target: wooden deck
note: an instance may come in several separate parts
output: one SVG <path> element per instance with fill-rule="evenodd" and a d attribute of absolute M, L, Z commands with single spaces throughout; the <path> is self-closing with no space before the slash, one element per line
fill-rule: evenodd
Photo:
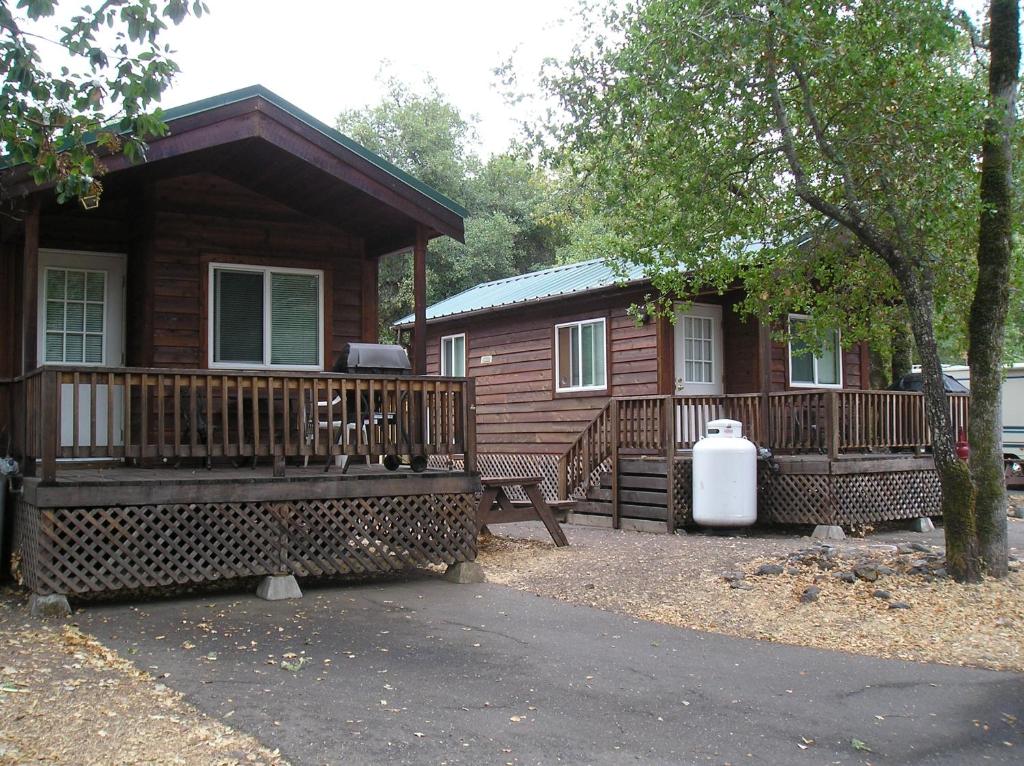
<path fill-rule="evenodd" d="M 473 382 L 449 378 L 367 376 L 257 371 L 231 374 L 207 370 L 43 368 L 17 379 L 11 387 L 14 446 L 27 475 L 15 511 L 15 555 L 19 579 L 36 593 L 96 594 L 273 574 L 304 576 L 386 571 L 432 564 L 450 564 L 475 559 L 477 531 L 474 495 L 481 488 L 476 468 Z M 426 462 L 455 453 L 465 456 L 460 470 L 388 471 L 380 461 Z M 348 459 L 353 463 L 347 473 L 334 463 Z"/>
<path fill-rule="evenodd" d="M 669 533 L 689 520 L 692 449 L 712 419 L 729 418 L 742 422 L 745 437 L 768 450 L 772 458 L 759 460 L 759 500 L 762 518 L 782 523 L 850 525 L 939 514 L 940 503 L 939 483 L 930 455 L 931 433 L 925 417 L 922 393 L 875 391 L 814 390 L 779 393 L 689 397 L 681 396 L 613 398 L 558 459 L 558 498 L 578 498 L 611 517 L 615 527 L 621 516 L 664 520 Z M 947 396 L 954 434 L 968 424 L 968 395 Z"/>
<path fill-rule="evenodd" d="M 463 471 L 429 469 L 419 474 L 404 466 L 393 472 L 378 464 L 351 466 L 346 473 L 334 465 L 326 473 L 322 465 L 289 466 L 285 476 L 275 476 L 272 465 L 260 465 L 254 468 L 215 467 L 141 468 L 116 463 L 107 466 L 62 464 L 53 483 L 45 483 L 35 476 L 24 479 L 24 499 L 37 507 L 60 507 L 142 503 L 157 504 L 219 502 L 277 502 L 295 499 L 331 499 L 370 496 L 424 494 L 435 492 L 479 492 L 479 478 Z"/>
<path fill-rule="evenodd" d="M 286 476 L 274 476 L 272 467 L 195 469 L 61 466 L 54 483 L 27 477 L 15 511 L 15 543 L 18 578 L 34 592 L 83 596 L 274 574 L 309 576 L 392 571 L 405 568 L 470 561 L 476 556 L 477 521 L 474 494 L 480 490 L 479 476 L 467 472 L 431 470 L 418 474 L 404 467 L 393 473 L 378 465 L 352 467 L 346 475 L 336 468 L 292 466 Z"/>

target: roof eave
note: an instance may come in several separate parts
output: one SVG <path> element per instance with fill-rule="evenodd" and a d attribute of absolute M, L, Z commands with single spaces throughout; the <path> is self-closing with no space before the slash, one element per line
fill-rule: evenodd
<path fill-rule="evenodd" d="M 162 143 L 166 144 L 180 134 L 206 128 L 231 120 L 243 121 L 246 115 L 262 114 L 283 125 L 289 118 L 308 131 L 304 137 L 310 141 L 316 133 L 324 139 L 313 143 L 363 172 L 376 176 L 381 185 L 429 214 L 429 225 L 438 232 L 464 242 L 464 219 L 468 214 L 465 208 L 417 180 L 340 133 L 260 85 L 246 88 L 166 110 L 162 116 L 169 129 L 167 136 L 154 139 L 150 142 L 151 151 L 145 162 L 168 159 L 188 153 L 191 149 L 182 143 L 171 142 L 181 148 L 168 152 L 153 151 Z M 27 164 L 11 168 L 5 197 L 15 198 L 51 189 L 55 184 L 51 182 L 36 184 L 31 178 Z M 100 153 L 110 174 L 141 164 L 129 162 L 122 154 Z M 225 144 L 248 137 L 265 137 L 259 127 L 239 125 L 239 133 L 218 141 Z"/>
<path fill-rule="evenodd" d="M 508 303 L 435 317 L 429 318 L 425 321 L 429 325 L 510 309 L 528 307 L 553 301 L 577 296 L 638 286 L 649 283 L 651 281 L 647 278 L 564 293 L 560 293 L 527 300 Z M 415 321 L 406 317 L 391 326 L 397 330 L 412 329 Z"/>

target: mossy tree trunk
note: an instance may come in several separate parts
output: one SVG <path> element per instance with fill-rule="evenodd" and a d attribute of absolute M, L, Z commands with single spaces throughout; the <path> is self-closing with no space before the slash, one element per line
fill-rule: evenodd
<path fill-rule="evenodd" d="M 968 361 L 971 369 L 971 400 L 969 433 L 971 474 L 976 490 L 976 522 L 979 547 L 988 573 L 995 576 L 1007 575 L 1007 530 L 1006 499 L 1002 449 L 1001 403 L 1002 359 L 1008 302 L 1012 248 L 1013 166 L 1012 144 L 1020 64 L 1019 9 L 1017 0 L 991 0 L 989 12 L 989 114 L 986 121 L 983 147 L 980 192 L 982 204 L 977 255 L 978 277 L 970 313 Z"/>

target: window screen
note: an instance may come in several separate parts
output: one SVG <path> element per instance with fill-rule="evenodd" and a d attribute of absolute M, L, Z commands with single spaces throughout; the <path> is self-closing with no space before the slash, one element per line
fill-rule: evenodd
<path fill-rule="evenodd" d="M 297 365 L 316 366 L 319 361 L 319 278 L 316 274 L 294 273 L 271 273 L 271 365 Z"/>
<path fill-rule="evenodd" d="M 215 271 L 215 299 L 214 362 L 264 364 L 264 273 L 253 272 L 219 269 Z"/>

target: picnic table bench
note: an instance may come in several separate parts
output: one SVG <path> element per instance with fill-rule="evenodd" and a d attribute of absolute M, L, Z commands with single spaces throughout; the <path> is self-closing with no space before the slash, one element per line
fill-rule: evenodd
<path fill-rule="evenodd" d="M 495 524 L 539 520 L 543 522 L 557 546 L 567 546 L 568 542 L 548 503 L 546 502 L 540 489 L 542 478 L 537 476 L 528 477 L 481 477 L 483 490 L 477 513 L 479 528 L 484 532 L 488 524 Z M 506 490 L 510 487 L 521 487 L 529 499 L 527 503 L 516 503 L 511 500 Z"/>

